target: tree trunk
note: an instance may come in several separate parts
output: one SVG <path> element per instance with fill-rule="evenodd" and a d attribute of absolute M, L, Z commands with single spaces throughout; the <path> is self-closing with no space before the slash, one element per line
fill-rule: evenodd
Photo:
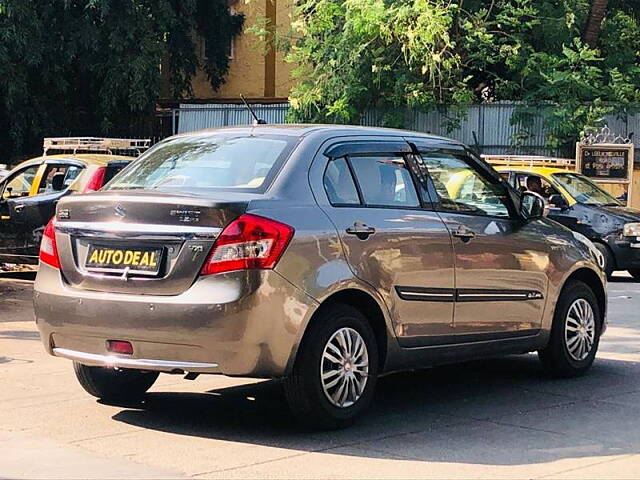
<path fill-rule="evenodd" d="M 592 48 L 596 48 L 597 45 L 602 23 L 608 6 L 608 0 L 592 0 L 591 3 L 590 10 L 583 36 L 583 40 Z"/>

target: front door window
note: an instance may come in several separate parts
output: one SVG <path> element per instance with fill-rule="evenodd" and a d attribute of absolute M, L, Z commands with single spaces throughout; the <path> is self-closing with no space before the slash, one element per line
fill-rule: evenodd
<path fill-rule="evenodd" d="M 553 195 L 560 195 L 559 191 L 544 178 L 538 175 L 523 173 L 519 173 L 516 177 L 516 188 L 521 191 L 528 191 L 539 194 L 547 201 L 549 201 Z"/>
<path fill-rule="evenodd" d="M 8 178 L 2 193 L 2 198 L 5 199 L 17 198 L 21 197 L 28 196 L 40 165 L 34 165 L 18 172 Z"/>
<path fill-rule="evenodd" d="M 505 186 L 495 180 L 486 178 L 470 166 L 464 158 L 450 154 L 423 153 L 422 158 L 433 181 L 438 198 L 433 200 L 438 204 L 440 210 L 449 212 L 508 218 L 510 214 L 510 208 L 511 202 Z"/>

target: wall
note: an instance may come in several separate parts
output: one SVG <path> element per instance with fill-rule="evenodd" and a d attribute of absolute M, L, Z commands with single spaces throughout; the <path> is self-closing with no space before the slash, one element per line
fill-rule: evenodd
<path fill-rule="evenodd" d="M 200 70 L 193 80 L 192 85 L 195 99 L 238 98 L 241 93 L 248 98 L 287 98 L 292 85 L 291 72 L 292 66 L 284 61 L 283 55 L 279 52 L 272 56 L 265 56 L 264 45 L 256 36 L 250 33 L 243 32 L 234 39 L 234 53 L 226 81 L 217 92 L 213 91 L 204 73 Z M 267 2 L 271 7 L 268 13 L 275 13 L 274 19 L 278 35 L 284 35 L 288 32 L 291 22 L 294 0 L 252 0 L 248 3 L 244 0 L 239 0 L 233 7 L 236 11 L 245 15 L 245 29 L 255 24 L 258 19 L 263 18 L 267 15 Z M 271 68 L 275 70 L 275 77 L 268 78 L 265 85 L 265 60 L 274 63 Z M 272 91 L 274 95 L 265 95 L 265 91 Z"/>

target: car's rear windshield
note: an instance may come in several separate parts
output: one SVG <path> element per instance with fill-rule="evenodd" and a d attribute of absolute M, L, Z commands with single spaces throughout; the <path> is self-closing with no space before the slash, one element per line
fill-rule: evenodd
<path fill-rule="evenodd" d="M 222 190 L 260 193 L 266 190 L 295 145 L 295 137 L 258 135 L 213 135 L 209 134 L 175 138 L 158 144 L 118 174 L 106 185 L 105 190 L 163 190 L 175 192 L 197 192 L 203 190 Z"/>

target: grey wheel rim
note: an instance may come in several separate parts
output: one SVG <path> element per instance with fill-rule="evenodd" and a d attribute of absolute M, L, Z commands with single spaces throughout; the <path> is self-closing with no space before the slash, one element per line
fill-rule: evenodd
<path fill-rule="evenodd" d="M 565 345 L 570 356 L 577 361 L 582 361 L 587 357 L 593 348 L 595 337 L 595 316 L 591 305 L 586 299 L 577 299 L 571 305 L 566 316 L 565 327 Z"/>
<path fill-rule="evenodd" d="M 321 383 L 325 395 L 331 404 L 339 408 L 346 408 L 355 404 L 362 396 L 368 379 L 369 363 L 367 347 L 361 335 L 355 330 L 351 328 L 341 328 L 331 336 L 324 348 L 320 368 Z"/>

